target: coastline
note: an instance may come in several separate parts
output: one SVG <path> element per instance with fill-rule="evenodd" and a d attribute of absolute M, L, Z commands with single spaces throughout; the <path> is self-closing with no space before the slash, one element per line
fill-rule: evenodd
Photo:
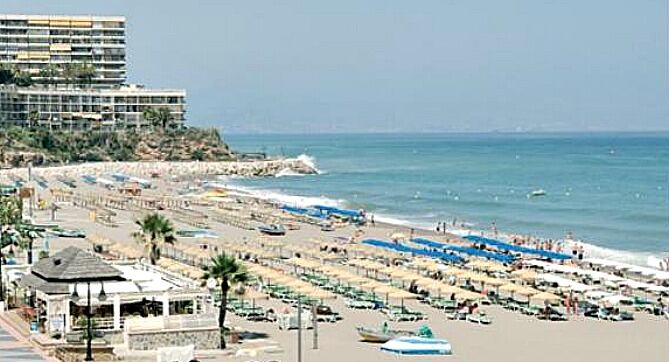
<path fill-rule="evenodd" d="M 175 180 L 208 181 L 212 186 L 226 188 L 231 194 L 300 207 L 307 207 L 317 204 L 348 208 L 348 200 L 288 194 L 280 191 L 254 188 L 240 185 L 237 181 L 247 178 L 292 178 L 326 173 L 319 169 L 312 157 L 303 154 L 298 157 L 245 161 L 149 161 L 105 162 L 91 162 L 60 166 L 32 167 L 32 174 L 41 177 L 60 175 L 77 179 L 83 174 L 106 174 L 120 170 L 135 175 L 150 178 L 152 174 L 168 175 Z M 586 256 L 656 268 L 662 258 L 669 256 L 669 252 L 661 253 L 644 252 L 615 249 L 600 246 L 588 241 L 557 239 L 566 249 L 582 247 Z M 413 222 L 404 218 L 400 215 L 385 215 L 371 211 L 375 216 L 377 223 L 396 230 L 409 233 L 411 229 L 432 235 L 440 236 L 445 234 L 435 232 L 435 226 L 424 222 Z M 526 236 L 522 233 L 509 233 L 501 230 L 495 235 L 489 231 L 464 222 L 461 227 L 454 227 L 447 223 L 446 235 L 454 238 L 473 235 L 497 238 L 507 241 L 517 236 Z M 0 184 L 12 182 L 17 176 L 21 178 L 28 174 L 27 167 L 0 170 Z M 538 241 L 549 240 L 540 236 L 535 236 Z"/>
<path fill-rule="evenodd" d="M 288 194 L 273 190 L 245 187 L 236 183 L 237 177 L 223 177 L 216 179 L 221 182 L 221 186 L 238 192 L 242 195 L 275 202 L 288 204 L 292 206 L 306 207 L 318 204 L 347 208 L 347 200 Z M 573 247 L 582 247 L 586 257 L 592 257 L 633 264 L 640 266 L 658 268 L 654 262 L 658 262 L 663 258 L 669 256 L 669 252 L 659 253 L 614 249 L 594 244 L 590 241 L 556 239 L 561 242 L 568 251 Z M 435 231 L 436 224 L 430 225 L 426 223 L 414 222 L 401 218 L 403 216 L 378 214 L 370 212 L 375 215 L 377 224 L 382 224 L 388 227 L 408 232 L 412 229 L 431 235 L 445 235 Z M 472 235 L 498 238 L 507 241 L 516 236 L 526 236 L 521 233 L 509 233 L 501 230 L 495 235 L 488 230 L 477 228 L 471 224 L 467 224 L 463 227 L 452 227 L 448 224 L 446 236 L 459 237 Z M 549 239 L 544 237 L 533 235 L 541 242 Z"/>
<path fill-rule="evenodd" d="M 439 338 L 446 338 L 454 347 L 454 355 L 445 358 L 454 361 L 478 361 L 496 358 L 503 360 L 535 361 L 539 358 L 546 361 L 559 361 L 564 359 L 561 354 L 546 354 L 558 340 L 570 346 L 570 351 L 580 361 L 626 361 L 635 356 L 648 361 L 666 360 L 667 352 L 661 348 L 667 337 L 666 320 L 639 312 L 636 321 L 615 323 L 575 315 L 566 323 L 544 321 L 494 305 L 486 306 L 485 310 L 494 322 L 491 326 L 478 325 L 465 321 L 453 321 L 442 311 L 415 300 L 405 300 L 406 307 L 426 313 L 427 321 L 392 322 L 392 326 L 415 331 L 427 323 Z M 398 358 L 380 351 L 378 344 L 361 343 L 355 329 L 359 326 L 379 326 L 388 317 L 377 311 L 352 309 L 346 306 L 345 297 L 333 298 L 326 303 L 343 316 L 343 320 L 335 323 L 319 323 L 320 346 L 317 350 L 310 347 L 311 330 L 302 332 L 305 359 L 327 362 L 349 358 L 354 360 L 387 361 Z M 90 220 L 89 209 L 78 205 L 65 203 L 54 220 L 64 228 L 81 229 L 92 238 L 53 238 L 49 243 L 52 252 L 71 245 L 90 250 L 93 235 L 105 238 L 118 249 L 131 249 L 142 256 L 141 247 L 129 235 L 135 227 L 133 223 L 146 210 L 130 208 L 114 208 L 116 225 L 112 227 Z M 295 271 L 286 265 L 293 253 L 291 250 L 317 249 L 318 243 L 327 243 L 331 246 L 353 247 L 348 238 L 363 229 L 362 238 L 389 240 L 397 231 L 409 235 L 410 228 L 376 219 L 374 225 L 366 225 L 361 228 L 350 224 L 340 225 L 335 231 L 325 232 L 317 225 L 300 222 L 298 228 L 273 241 L 285 245 L 286 250 L 273 263 L 282 266 L 287 275 Z M 229 324 L 244 331 L 267 336 L 256 341 L 251 340 L 233 348 L 237 350 L 255 351 L 261 360 L 291 361 L 296 359 L 296 331 L 279 330 L 276 324 L 253 321 L 230 313 Z M 180 249 L 198 248 L 203 243 L 219 248 L 237 244 L 239 250 L 257 250 L 269 245 L 270 237 L 260 235 L 257 230 L 212 220 L 208 222 L 211 231 L 221 238 L 179 238 Z M 209 206 L 193 204 L 193 210 L 216 215 L 215 207 L 248 218 L 253 212 L 269 214 L 267 202 L 254 200 L 229 194 L 229 202 L 210 199 Z M 176 180 L 166 176 L 155 180 L 155 184 L 145 192 L 148 198 L 177 197 L 176 191 L 198 183 L 195 176 L 188 180 Z M 71 190 L 76 194 L 103 197 L 113 196 L 117 192 L 101 186 L 77 181 L 79 187 Z M 159 211 L 169 215 L 177 229 L 193 229 L 193 225 L 173 209 Z M 279 311 L 288 307 L 282 300 L 273 298 L 256 301 L 257 305 Z M 450 242 L 450 235 L 416 229 L 416 236 L 425 236 L 431 239 Z M 50 222 L 50 212 L 46 210 L 35 210 L 37 222 Z M 53 188 L 61 186 L 54 173 L 47 179 Z M 249 356 L 224 356 L 224 360 L 247 361 Z M 264 346 L 280 346 L 275 352 L 263 352 Z M 420 358 L 426 361 L 444 360 L 444 356 Z M 195 200 L 204 190 L 200 189 L 188 200 Z M 49 198 L 48 192 L 41 189 L 42 194 Z M 347 270 L 354 271 L 350 264 Z"/>

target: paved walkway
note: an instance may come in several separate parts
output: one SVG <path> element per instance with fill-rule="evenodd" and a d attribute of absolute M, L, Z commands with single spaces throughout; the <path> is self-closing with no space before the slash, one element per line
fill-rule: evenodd
<path fill-rule="evenodd" d="M 25 342 L 20 341 L 12 335 L 0 324 L 0 361 L 5 362 L 38 362 L 45 361 L 41 356 L 36 353 L 32 346 Z"/>

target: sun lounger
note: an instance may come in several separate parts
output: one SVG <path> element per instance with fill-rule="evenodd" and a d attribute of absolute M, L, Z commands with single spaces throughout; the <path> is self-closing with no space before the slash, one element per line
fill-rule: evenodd
<path fill-rule="evenodd" d="M 359 309 L 374 309 L 376 305 L 376 304 L 370 301 L 366 301 L 351 299 L 346 299 L 345 301 L 345 305 L 350 308 Z"/>
<path fill-rule="evenodd" d="M 430 305 L 433 307 L 444 310 L 453 310 L 457 307 L 457 303 L 455 300 L 445 299 L 437 299 L 431 301 Z"/>
<path fill-rule="evenodd" d="M 455 320 L 466 320 L 468 315 L 469 314 L 461 311 L 455 311 L 455 312 L 447 314 L 448 319 Z"/>
<path fill-rule="evenodd" d="M 466 320 L 474 323 L 487 325 L 492 323 L 492 321 L 485 313 L 481 312 L 479 313 L 470 314 L 466 316 Z"/>
<path fill-rule="evenodd" d="M 540 314 L 542 308 L 540 307 L 542 306 L 534 305 L 529 305 L 529 306 L 522 308 L 521 311 L 524 314 L 532 316 L 536 316 Z"/>

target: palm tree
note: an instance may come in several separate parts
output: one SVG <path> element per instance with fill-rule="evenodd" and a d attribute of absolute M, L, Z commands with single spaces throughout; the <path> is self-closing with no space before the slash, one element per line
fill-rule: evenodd
<path fill-rule="evenodd" d="M 203 280 L 215 279 L 220 286 L 221 298 L 221 303 L 219 307 L 219 318 L 218 318 L 220 334 L 220 348 L 225 350 L 224 327 L 224 323 L 226 314 L 227 300 L 228 293 L 232 285 L 246 283 L 249 279 L 249 275 L 243 265 L 233 256 L 224 253 L 216 256 L 211 259 L 211 265 L 202 267 L 204 271 Z"/>
<path fill-rule="evenodd" d="M 22 203 L 20 198 L 12 196 L 4 196 L 0 198 L 0 226 L 7 226 L 14 225 L 18 224 L 21 220 L 22 216 Z"/>
<path fill-rule="evenodd" d="M 33 250 L 34 240 L 39 237 L 44 236 L 31 227 L 22 226 L 17 228 L 18 234 L 20 236 L 19 243 L 19 247 L 24 250 L 26 250 L 27 256 L 27 263 L 30 265 L 33 261 Z"/>
<path fill-rule="evenodd" d="M 164 243 L 173 244 L 176 240 L 174 228 L 170 220 L 157 213 L 152 213 L 135 222 L 139 229 L 138 231 L 132 233 L 132 236 L 140 243 L 144 244 L 149 251 L 149 257 L 151 265 L 155 265 L 160 256 L 160 248 Z"/>
<path fill-rule="evenodd" d="M 165 107 L 161 107 L 157 108 L 149 107 L 144 110 L 143 115 L 144 119 L 149 122 L 154 129 L 160 126 L 164 131 L 168 126 L 172 126 L 172 115 L 169 109 Z"/>
<path fill-rule="evenodd" d="M 2 267 L 3 259 L 1 250 L 6 246 L 15 243 L 14 238 L 9 231 L 22 220 L 22 201 L 20 198 L 13 196 L 0 196 L 0 274 L 2 274 Z M 4 290 L 1 278 L 0 279 L 0 301 L 4 301 Z"/>

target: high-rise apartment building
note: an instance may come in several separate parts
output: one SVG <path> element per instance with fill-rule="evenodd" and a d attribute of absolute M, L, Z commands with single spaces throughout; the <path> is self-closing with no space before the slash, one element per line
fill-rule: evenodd
<path fill-rule="evenodd" d="M 0 63 L 11 65 L 29 74 L 37 83 L 64 83 L 87 82 L 94 86 L 107 86 L 123 84 L 126 80 L 125 17 L 117 16 L 61 16 L 0 14 Z M 76 67 L 88 67 L 94 72 L 88 76 L 77 78 Z"/>
<path fill-rule="evenodd" d="M 152 128 L 151 120 L 146 117 L 150 110 L 163 110 L 162 114 L 169 114 L 169 127 L 182 127 L 185 121 L 186 107 L 186 90 L 152 89 L 143 86 L 126 84 L 125 16 L 73 16 L 0 14 L 0 65 L 11 70 L 22 77 L 28 75 L 31 81 L 22 85 L 16 82 L 0 85 L 0 127 L 18 126 L 33 127 L 44 127 L 68 130 L 142 128 Z"/>

